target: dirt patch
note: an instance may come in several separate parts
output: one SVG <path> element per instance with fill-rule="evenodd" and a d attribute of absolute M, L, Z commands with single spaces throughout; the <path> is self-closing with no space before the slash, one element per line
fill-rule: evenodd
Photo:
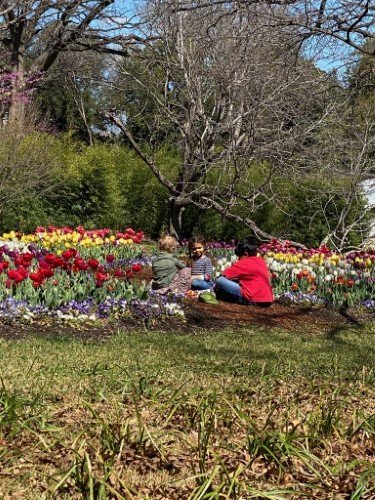
<path fill-rule="evenodd" d="M 282 328 L 290 330 L 309 330 L 348 326 L 363 326 L 367 323 L 374 320 L 374 314 L 358 310 L 318 308 L 310 307 L 288 306 L 276 303 L 269 308 L 262 308 L 251 306 L 246 306 L 221 302 L 217 305 L 191 301 L 186 309 L 187 322 L 207 328 L 221 328 L 225 325 L 243 327 L 253 324 L 257 324 L 273 328 Z"/>
<path fill-rule="evenodd" d="M 185 320 L 173 317 L 155 320 L 147 323 L 140 319 L 132 318 L 125 318 L 114 321 L 105 320 L 83 323 L 65 323 L 51 319 L 28 323 L 16 322 L 8 323 L 0 322 L 0 338 L 7 339 L 19 340 L 31 335 L 45 337 L 74 338 L 85 341 L 101 341 L 121 331 L 131 332 L 144 330 L 146 332 L 154 330 L 170 333 L 193 334 L 205 330 L 213 331 L 228 328 L 242 328 L 253 325 L 258 325 L 268 328 L 282 328 L 287 330 L 316 333 L 324 331 L 333 332 L 338 329 L 351 326 L 362 328 L 367 324 L 374 321 L 374 314 L 357 309 L 350 309 L 306 308 L 295 306 L 288 306 L 276 303 L 268 309 L 221 302 L 217 305 L 206 304 L 197 300 L 189 300 L 184 303 Z"/>

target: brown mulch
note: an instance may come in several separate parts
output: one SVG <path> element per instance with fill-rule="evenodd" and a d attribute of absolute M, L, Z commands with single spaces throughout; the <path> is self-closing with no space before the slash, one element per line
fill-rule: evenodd
<path fill-rule="evenodd" d="M 186 315 L 187 321 L 205 328 L 223 328 L 226 324 L 229 328 L 235 326 L 242 327 L 256 324 L 273 328 L 282 328 L 290 330 L 320 330 L 330 328 L 349 326 L 361 327 L 375 318 L 373 314 L 357 310 L 308 307 L 304 307 L 275 303 L 269 308 L 261 308 L 253 306 L 246 306 L 221 302 L 217 306 L 196 301 L 191 301 L 187 308 Z"/>
<path fill-rule="evenodd" d="M 145 324 L 142 320 L 131 318 L 126 318 L 114 321 L 105 320 L 85 323 L 64 323 L 55 320 L 39 321 L 32 323 L 13 322 L 9 323 L 0 322 L 0 338 L 6 339 L 19 340 L 31 335 L 43 337 L 74 338 L 81 340 L 96 341 L 104 340 L 120 331 L 129 332 L 142 330 L 146 332 L 154 330 L 168 333 L 195 334 L 205 331 L 222 330 L 226 328 L 234 329 L 257 325 L 267 328 L 280 328 L 292 331 L 315 333 L 325 331 L 332 334 L 339 329 L 350 327 L 362 328 L 367 324 L 374 321 L 374 315 L 357 310 L 318 308 L 306 308 L 295 306 L 288 306 L 276 303 L 269 308 L 261 308 L 221 302 L 217 305 L 208 304 L 195 300 L 187 300 L 184 305 L 185 315 L 185 320 L 173 317 Z"/>
<path fill-rule="evenodd" d="M 179 325 L 178 330 L 184 332 L 192 331 L 198 327 L 213 330 L 222 329 L 226 326 L 231 327 L 244 327 L 253 324 L 258 324 L 270 328 L 282 328 L 290 330 L 318 330 L 339 328 L 345 326 L 355 326 L 360 327 L 369 322 L 374 322 L 374 313 L 342 308 L 302 307 L 295 305 L 284 305 L 277 302 L 267 309 L 221 302 L 217 305 L 208 304 L 195 300 L 188 300 L 184 307 L 187 325 Z M 135 276 L 140 280 L 152 281 L 152 268 L 144 268 Z M 163 325 L 167 331 L 176 331 L 176 325 L 169 321 L 169 325 Z"/>

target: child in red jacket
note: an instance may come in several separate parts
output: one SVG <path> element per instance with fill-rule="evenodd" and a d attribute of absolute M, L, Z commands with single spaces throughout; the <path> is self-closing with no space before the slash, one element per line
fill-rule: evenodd
<path fill-rule="evenodd" d="M 221 276 L 217 279 L 215 290 L 218 299 L 249 305 L 255 305 L 264 307 L 268 307 L 273 303 L 274 298 L 270 282 L 270 278 L 267 266 L 263 258 L 257 256 L 258 247 L 249 240 L 245 240 L 238 243 L 234 253 L 238 256 L 238 261 L 224 271 Z"/>

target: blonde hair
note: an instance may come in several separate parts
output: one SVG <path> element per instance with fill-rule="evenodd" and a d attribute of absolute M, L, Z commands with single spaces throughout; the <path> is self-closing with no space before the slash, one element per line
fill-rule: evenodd
<path fill-rule="evenodd" d="M 164 251 L 169 253 L 173 253 L 176 250 L 177 246 L 177 239 L 172 236 L 168 235 L 163 235 L 158 241 L 158 246 L 159 250 Z"/>

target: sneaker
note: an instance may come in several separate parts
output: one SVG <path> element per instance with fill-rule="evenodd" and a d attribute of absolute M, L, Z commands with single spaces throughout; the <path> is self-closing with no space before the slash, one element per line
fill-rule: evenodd
<path fill-rule="evenodd" d="M 205 291 L 199 294 L 199 300 L 209 304 L 219 304 L 214 292 L 210 291 Z"/>

